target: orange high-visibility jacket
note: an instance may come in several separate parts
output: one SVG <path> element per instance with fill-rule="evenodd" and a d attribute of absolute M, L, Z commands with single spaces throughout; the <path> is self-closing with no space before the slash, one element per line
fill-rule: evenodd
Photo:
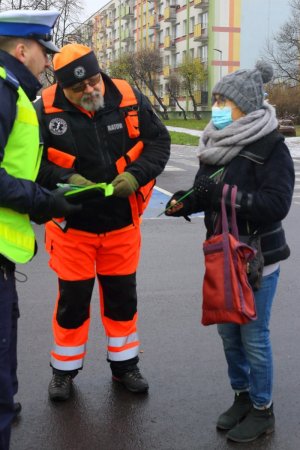
<path fill-rule="evenodd" d="M 138 111 L 138 102 L 135 94 L 132 88 L 127 81 L 118 79 L 111 80 L 122 95 L 122 99 L 119 108 L 125 112 L 125 122 L 129 138 L 137 140 L 140 135 Z M 149 202 L 155 182 L 155 180 L 152 180 L 145 185 L 140 187 L 137 192 L 131 195 L 129 199 L 132 211 L 133 221 L 137 223 L 141 214 L 142 214 Z M 70 168 L 74 166 L 76 157 L 73 155 L 54 147 L 48 147 L 47 152 L 48 160 L 59 166 L 66 168 Z M 142 140 L 138 140 L 125 154 L 116 161 L 116 168 L 118 173 L 122 173 L 126 169 L 127 165 L 139 158 L 143 150 L 144 146 Z M 45 114 L 63 113 L 62 109 L 53 106 L 57 85 L 56 83 L 43 91 L 42 96 Z"/>

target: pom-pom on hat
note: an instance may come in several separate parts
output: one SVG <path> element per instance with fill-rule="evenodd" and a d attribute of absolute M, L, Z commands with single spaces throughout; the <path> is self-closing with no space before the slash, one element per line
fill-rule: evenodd
<path fill-rule="evenodd" d="M 263 85 L 271 80 L 273 76 L 273 68 L 269 63 L 262 61 L 258 61 L 254 70 L 239 70 L 223 77 L 214 87 L 211 94 L 219 94 L 234 102 L 238 106 L 240 110 L 246 114 L 259 109 L 263 107 L 263 103 L 265 98 L 265 93 Z"/>
<path fill-rule="evenodd" d="M 54 56 L 53 61 L 54 72 L 58 82 L 62 88 L 66 88 L 78 83 L 99 73 L 100 69 L 95 53 L 88 47 L 81 44 L 68 44 L 61 48 L 60 52 Z"/>
<path fill-rule="evenodd" d="M 55 53 L 60 51 L 51 41 L 52 37 L 53 28 L 60 13 L 56 11 L 46 10 L 7 10 L 9 11 L 0 12 L 0 36 L 19 37 L 36 40 L 41 45 L 46 48 L 47 53 Z"/>

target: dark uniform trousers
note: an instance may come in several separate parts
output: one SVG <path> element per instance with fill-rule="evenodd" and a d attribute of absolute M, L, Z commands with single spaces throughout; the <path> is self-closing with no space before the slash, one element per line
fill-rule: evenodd
<path fill-rule="evenodd" d="M 18 387 L 17 374 L 16 376 L 17 362 L 16 352 L 17 344 L 17 322 L 19 315 L 18 300 L 15 283 L 15 277 L 14 270 L 10 270 L 0 264 L 0 450 L 8 450 L 9 446 L 11 422 L 14 416 L 13 405 L 14 403 L 13 398 L 17 391 Z"/>

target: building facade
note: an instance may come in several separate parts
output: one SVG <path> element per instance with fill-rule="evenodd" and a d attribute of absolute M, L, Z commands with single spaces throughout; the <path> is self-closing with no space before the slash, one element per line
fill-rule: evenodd
<path fill-rule="evenodd" d="M 140 0 L 112 0 L 90 17 L 81 27 L 82 37 L 86 33 L 85 37 L 95 52 L 104 71 L 108 73 L 112 62 L 124 53 L 133 52 L 146 48 L 159 49 L 162 63 L 162 70 L 157 75 L 158 93 L 170 111 L 179 111 L 178 106 L 169 99 L 167 87 L 168 78 L 172 72 L 177 70 L 187 56 L 191 59 L 201 60 L 207 71 L 207 80 L 202 85 L 196 84 L 194 94 L 199 111 L 205 111 L 209 109 L 209 93 L 212 87 L 220 77 L 239 68 L 240 64 L 240 42 L 241 0 L 154 0 L 150 1 Z M 185 92 L 180 92 L 179 101 L 183 108 L 188 111 L 192 110 L 191 100 Z M 154 105 L 155 100 L 147 90 L 146 93 Z"/>

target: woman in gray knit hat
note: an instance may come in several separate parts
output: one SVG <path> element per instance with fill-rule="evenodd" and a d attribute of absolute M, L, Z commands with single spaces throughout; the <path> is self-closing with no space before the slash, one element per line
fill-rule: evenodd
<path fill-rule="evenodd" d="M 263 434 L 273 432 L 275 423 L 272 398 L 273 376 L 273 366 L 269 327 L 271 310 L 279 276 L 279 262 L 288 258 L 290 253 L 281 222 L 287 215 L 291 205 L 294 186 L 294 171 L 292 159 L 283 137 L 277 130 L 278 125 L 274 108 L 264 101 L 264 89 L 263 84 L 271 80 L 273 73 L 272 67 L 268 63 L 258 62 L 254 70 L 240 70 L 225 76 L 217 83 L 213 90 L 212 118 L 203 133 L 199 148 L 200 167 L 195 179 L 193 193 L 178 203 L 177 200 L 189 191 L 177 191 L 168 203 L 166 214 L 172 216 L 187 216 L 192 213 L 204 211 L 208 238 L 214 233 L 217 218 L 220 211 L 220 202 L 224 184 L 237 186 L 236 212 L 239 234 L 249 241 L 252 236 L 259 236 L 263 258 L 260 284 L 255 280 L 252 285 L 254 293 L 257 319 L 244 325 L 233 323 L 218 324 L 218 332 L 221 337 L 228 366 L 228 373 L 231 386 L 234 392 L 234 401 L 231 407 L 217 418 L 217 429 L 227 430 L 226 438 L 238 442 L 251 442 Z M 225 200 L 230 206 L 230 194 Z M 214 176 L 218 172 L 218 178 Z"/>

